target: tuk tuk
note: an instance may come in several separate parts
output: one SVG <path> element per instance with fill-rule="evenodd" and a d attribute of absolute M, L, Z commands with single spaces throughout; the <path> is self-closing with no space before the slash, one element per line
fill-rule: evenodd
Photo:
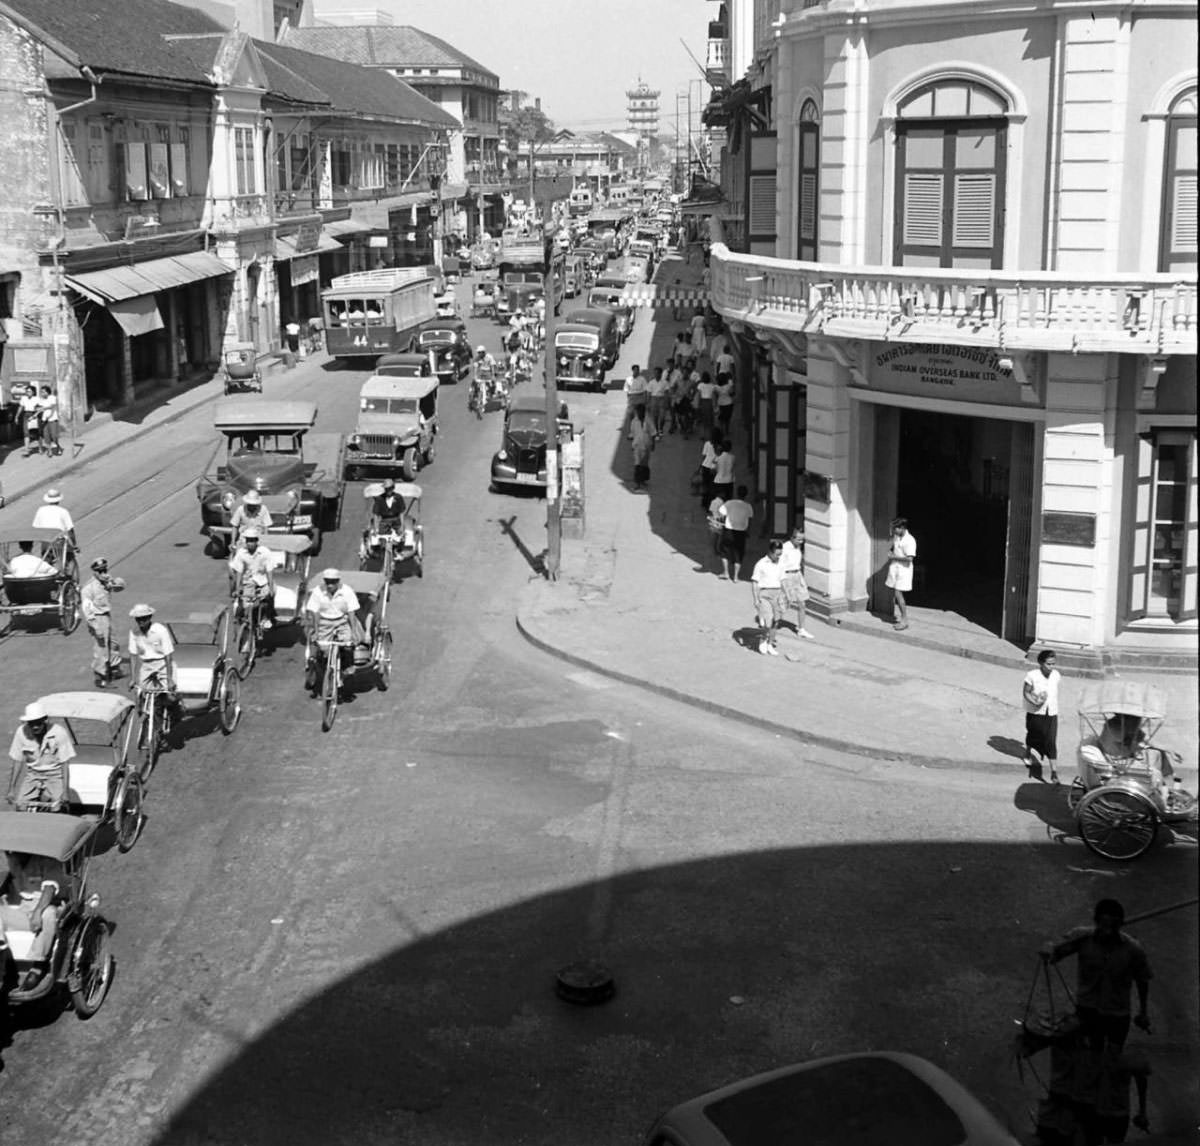
<path fill-rule="evenodd" d="M 261 372 L 258 367 L 256 348 L 253 342 L 246 341 L 227 344 L 222 351 L 222 370 L 225 394 L 243 391 L 254 391 L 261 392 L 263 385 Z"/>
<path fill-rule="evenodd" d="M 422 375 L 404 377 L 377 374 L 366 379 L 360 392 L 360 408 L 356 430 L 348 439 L 346 457 L 347 473 L 357 476 L 369 470 L 401 470 L 406 481 L 413 481 L 419 469 L 433 462 L 439 421 L 438 412 L 439 377 L 427 372 Z M 424 362 L 428 372 L 428 363 L 424 356 L 411 355 Z"/>

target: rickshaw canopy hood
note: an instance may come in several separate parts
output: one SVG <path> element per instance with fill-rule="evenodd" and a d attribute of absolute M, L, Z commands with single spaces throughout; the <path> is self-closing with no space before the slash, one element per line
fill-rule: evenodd
<path fill-rule="evenodd" d="M 257 355 L 257 348 L 256 344 L 250 341 L 238 341 L 226 343 L 222 352 L 223 356 L 229 353 L 249 353 L 252 355 Z"/>
<path fill-rule="evenodd" d="M 295 555 L 303 555 L 311 549 L 312 541 L 310 537 L 304 534 L 270 534 L 265 538 L 264 547 L 273 552 L 287 553 Z"/>
<path fill-rule="evenodd" d="M 1164 720 L 1166 715 L 1165 695 L 1159 687 L 1135 681 L 1105 681 L 1085 686 L 1078 704 L 1079 714 L 1126 714 L 1145 719 Z"/>
<path fill-rule="evenodd" d="M 129 698 L 117 694 L 88 691 L 76 691 L 50 694 L 40 698 L 40 702 L 45 708 L 50 718 L 89 720 L 106 723 L 112 726 L 119 725 L 134 705 Z"/>
<path fill-rule="evenodd" d="M 229 433 L 252 431 L 268 432 L 273 431 L 292 432 L 310 430 L 316 421 L 317 407 L 315 403 L 297 400 L 255 400 L 243 398 L 217 401 L 215 409 L 214 426 L 218 431 Z"/>
<path fill-rule="evenodd" d="M 35 855 L 63 862 L 69 860 L 88 840 L 97 828 L 95 822 L 89 819 L 63 814 L 46 814 L 30 812 L 0 812 L 0 851 Z"/>
<path fill-rule="evenodd" d="M 393 491 L 408 502 L 421 499 L 423 493 L 422 487 L 418 483 L 404 482 L 395 482 Z M 364 499 L 371 500 L 383 494 L 384 490 L 382 483 L 374 482 L 366 485 L 363 490 Z"/>
<path fill-rule="evenodd" d="M 440 380 L 436 375 L 431 374 L 427 376 L 412 378 L 384 375 L 373 375 L 364 382 L 360 392 L 361 398 L 406 398 L 419 400 L 438 389 Z"/>

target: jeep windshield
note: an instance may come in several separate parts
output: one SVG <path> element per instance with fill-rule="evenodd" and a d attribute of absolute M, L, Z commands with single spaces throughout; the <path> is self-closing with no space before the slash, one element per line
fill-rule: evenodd
<path fill-rule="evenodd" d="M 360 410 L 365 413 L 384 414 L 416 414 L 418 410 L 418 399 L 412 398 L 362 397 Z"/>

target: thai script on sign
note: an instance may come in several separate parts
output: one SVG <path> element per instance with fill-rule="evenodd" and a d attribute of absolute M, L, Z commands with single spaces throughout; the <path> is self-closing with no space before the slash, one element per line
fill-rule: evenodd
<path fill-rule="evenodd" d="M 952 386 L 961 381 L 992 382 L 1011 379 L 1012 375 L 1011 367 L 1001 367 L 1000 354 L 989 348 L 931 344 L 914 344 L 888 348 L 875 356 L 875 366 L 886 368 L 895 373 L 913 375 L 921 382 L 929 385 Z"/>

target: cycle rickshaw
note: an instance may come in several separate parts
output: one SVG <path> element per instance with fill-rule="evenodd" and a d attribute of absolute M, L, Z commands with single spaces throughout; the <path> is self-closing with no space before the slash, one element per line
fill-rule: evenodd
<path fill-rule="evenodd" d="M 276 628 L 295 624 L 300 619 L 311 557 L 311 539 L 304 534 L 270 534 L 265 546 L 274 558 L 273 622 Z M 245 594 L 240 594 L 235 584 L 232 601 L 238 673 L 243 681 L 248 677 L 266 640 L 266 611 L 260 602 Z"/>
<path fill-rule="evenodd" d="M 360 570 L 364 570 L 376 561 L 382 561 L 386 550 L 394 567 L 403 561 L 412 560 L 417 577 L 423 577 L 424 539 L 421 511 L 422 487 L 415 483 L 405 482 L 395 485 L 395 493 L 404 499 L 405 509 L 402 517 L 395 522 L 382 522 L 372 513 L 360 540 L 359 553 Z M 362 492 L 369 503 L 382 494 L 383 488 L 380 484 L 367 484 Z"/>
<path fill-rule="evenodd" d="M 263 387 L 262 375 L 257 363 L 257 350 L 254 342 L 234 342 L 226 345 L 222 353 L 222 369 L 225 395 L 240 391 L 250 391 L 261 392 Z"/>
<path fill-rule="evenodd" d="M 494 318 L 496 311 L 496 300 L 495 296 L 496 280 L 488 278 L 482 278 L 474 285 L 470 313 L 470 317 L 485 317 Z"/>
<path fill-rule="evenodd" d="M 130 699 L 113 693 L 82 691 L 49 694 L 36 701 L 45 709 L 49 721 L 69 740 L 76 753 L 64 768 L 66 809 L 100 824 L 111 824 L 119 851 L 128 852 L 137 841 L 143 822 L 144 776 L 134 760 L 136 728 L 135 705 Z M 20 790 L 22 763 L 14 763 L 10 790 Z M 17 811 L 42 811 L 46 808 L 17 807 Z"/>
<path fill-rule="evenodd" d="M 209 611 L 194 612 L 178 619 L 164 620 L 174 642 L 175 688 L 173 693 L 156 677 L 144 685 L 135 685 L 139 720 L 137 742 L 143 776 L 148 776 L 162 751 L 170 747 L 172 728 L 177 720 L 215 711 L 222 733 L 229 736 L 236 728 L 241 714 L 239 673 L 237 663 L 232 604 Z"/>
<path fill-rule="evenodd" d="M 306 672 L 317 674 L 314 695 L 320 695 L 322 702 L 322 731 L 329 731 L 335 722 L 347 679 L 356 683 L 373 673 L 378 691 L 385 691 L 389 688 L 392 656 L 392 636 L 386 619 L 393 571 L 391 548 L 384 546 L 381 568 L 376 572 L 346 572 L 341 575 L 341 582 L 355 593 L 359 603 L 357 620 L 362 636 L 356 643 L 323 639 L 319 633 L 308 630 L 305 658 Z"/>
<path fill-rule="evenodd" d="M 79 569 L 75 548 L 67 534 L 55 529 L 26 528 L 0 535 L 0 568 L 3 572 L 0 588 L 0 631 L 8 627 L 15 617 L 30 617 L 52 614 L 64 635 L 73 634 L 80 621 Z M 40 561 L 40 570 L 29 576 L 11 572 L 12 561 L 30 556 L 34 563 Z"/>
<path fill-rule="evenodd" d="M 1080 733 L 1076 776 L 1068 791 L 1068 803 L 1084 843 L 1095 853 L 1110 860 L 1131 860 L 1144 854 L 1154 842 L 1161 824 L 1169 828 L 1197 821 L 1197 797 L 1184 790 L 1176 769 L 1180 756 L 1153 744 L 1166 719 L 1165 696 L 1158 687 L 1132 681 L 1107 681 L 1086 687 L 1079 703 Z"/>
<path fill-rule="evenodd" d="M 58 886 L 58 918 L 43 974 L 37 975 L 41 960 L 36 960 L 38 933 L 6 921 L 5 931 L 10 959 L 0 966 L 9 1007 L 33 1004 L 65 989 L 73 1008 L 81 1018 L 89 1018 L 101 1007 L 113 979 L 114 961 L 110 948 L 110 926 L 100 913 L 100 896 L 87 890 L 87 871 L 98 829 L 94 820 L 63 814 L 48 815 L 25 812 L 0 812 L 0 846 L 8 869 L 0 880 L 0 896 L 14 912 L 37 901 L 44 880 L 53 880 Z"/>

